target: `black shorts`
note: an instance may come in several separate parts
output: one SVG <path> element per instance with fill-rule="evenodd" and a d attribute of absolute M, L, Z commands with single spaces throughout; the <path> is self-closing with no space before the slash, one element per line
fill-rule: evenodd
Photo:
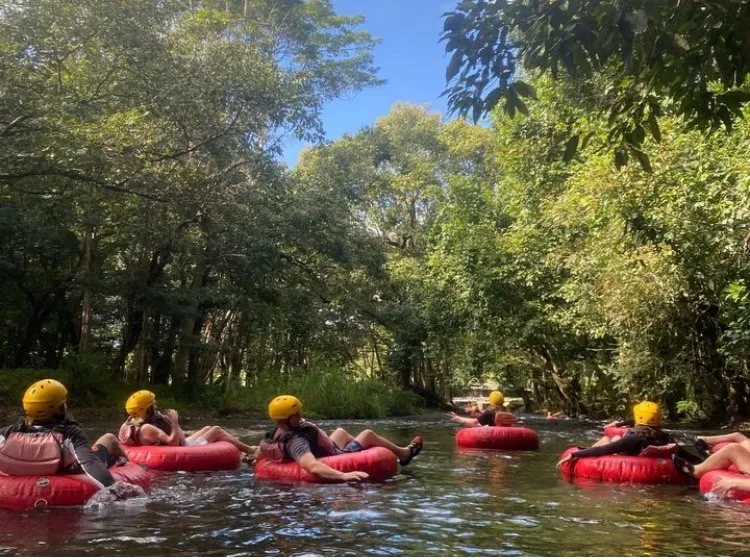
<path fill-rule="evenodd" d="M 364 449 L 360 443 L 355 440 L 353 440 L 347 444 L 344 449 L 340 449 L 337 445 L 334 444 L 335 451 L 335 455 L 351 453 L 362 451 Z"/>
<path fill-rule="evenodd" d="M 105 446 L 96 443 L 92 448 L 92 451 L 97 458 L 101 461 L 104 466 L 108 469 L 114 466 L 117 462 L 117 458 L 112 456 L 111 454 Z M 80 463 L 75 462 L 62 470 L 62 474 L 84 474 L 84 470 Z"/>
<path fill-rule="evenodd" d="M 115 465 L 117 461 L 116 457 L 112 456 L 108 449 L 104 446 L 99 444 L 95 444 L 92 448 L 92 450 L 97 457 L 101 460 L 105 467 L 109 469 Z"/>

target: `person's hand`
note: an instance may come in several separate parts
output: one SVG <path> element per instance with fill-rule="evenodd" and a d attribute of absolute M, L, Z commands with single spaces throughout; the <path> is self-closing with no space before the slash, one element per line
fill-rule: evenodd
<path fill-rule="evenodd" d="M 179 416 L 176 410 L 172 409 L 168 409 L 164 411 L 164 415 L 174 424 L 178 424 L 179 418 Z"/>
<path fill-rule="evenodd" d="M 343 476 L 342 480 L 346 482 L 361 482 L 366 480 L 370 477 L 367 473 L 359 471 L 353 471 L 351 472 L 343 473 L 342 472 Z"/>
<path fill-rule="evenodd" d="M 118 500 L 123 500 L 140 496 L 145 494 L 143 489 L 135 485 L 122 481 L 118 481 L 107 488 L 115 497 Z"/>
<path fill-rule="evenodd" d="M 563 464 L 570 462 L 573 458 L 572 454 L 568 454 L 568 455 L 564 457 L 556 464 L 556 468 L 561 468 Z"/>
<path fill-rule="evenodd" d="M 736 488 L 736 480 L 729 478 L 721 478 L 716 481 L 713 485 L 711 489 L 711 493 L 721 497 L 727 497 L 730 492 Z"/>

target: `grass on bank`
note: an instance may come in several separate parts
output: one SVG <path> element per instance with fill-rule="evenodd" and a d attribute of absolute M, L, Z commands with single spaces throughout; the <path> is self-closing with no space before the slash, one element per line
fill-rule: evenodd
<path fill-rule="evenodd" d="M 181 387 L 137 386 L 116 382 L 90 367 L 72 362 L 62 369 L 24 369 L 0 370 L 0 407 L 21 412 L 21 398 L 26 388 L 35 381 L 46 378 L 58 379 L 69 389 L 69 403 L 74 413 L 76 408 L 93 411 L 102 416 L 124 416 L 124 402 L 133 391 L 145 388 L 155 392 L 160 408 L 175 408 L 184 416 L 222 416 L 231 414 L 265 416 L 268 402 L 278 394 L 292 394 L 303 400 L 305 417 L 322 419 L 345 418 L 369 419 L 413 414 L 421 404 L 421 399 L 414 394 L 373 379 L 358 379 L 333 369 L 312 370 L 290 376 L 278 376 L 260 379 L 247 387 L 233 387 L 227 392 L 221 385 L 208 385 L 199 387 L 190 393 Z"/>

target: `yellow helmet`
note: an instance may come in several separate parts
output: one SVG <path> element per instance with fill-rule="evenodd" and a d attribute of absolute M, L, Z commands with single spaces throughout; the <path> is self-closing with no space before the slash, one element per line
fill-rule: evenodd
<path fill-rule="evenodd" d="M 63 384 L 58 381 L 51 379 L 46 379 L 32 384 L 26 391 L 23 397 L 23 406 L 25 414 L 29 419 L 40 421 L 44 421 L 52 419 L 66 401 L 67 395 L 67 390 Z"/>
<path fill-rule="evenodd" d="M 302 402 L 296 397 L 289 395 L 283 395 L 275 398 L 268 404 L 268 413 L 270 418 L 275 422 L 285 421 L 290 417 L 296 414 L 301 414 L 302 406 Z"/>
<path fill-rule="evenodd" d="M 647 401 L 643 401 L 634 406 L 633 412 L 634 418 L 636 424 L 645 425 L 653 427 L 659 427 L 661 424 L 661 413 L 659 405 L 653 402 Z"/>
<path fill-rule="evenodd" d="M 125 407 L 127 414 L 132 417 L 142 419 L 146 418 L 149 409 L 156 404 L 155 394 L 153 392 L 146 390 L 140 390 L 131 395 L 126 402 Z"/>
<path fill-rule="evenodd" d="M 500 391 L 492 391 L 489 396 L 489 401 L 492 406 L 502 406 L 504 403 L 504 394 Z"/>

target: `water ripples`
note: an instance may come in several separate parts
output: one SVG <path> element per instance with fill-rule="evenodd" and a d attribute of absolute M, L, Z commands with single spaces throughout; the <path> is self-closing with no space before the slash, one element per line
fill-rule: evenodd
<path fill-rule="evenodd" d="M 750 531 L 750 508 L 702 498 L 692 488 L 623 486 L 603 484 L 570 484 L 562 482 L 553 467 L 561 451 L 574 444 L 588 442 L 600 435 L 600 427 L 578 422 L 554 423 L 531 419 L 526 424 L 541 433 L 542 449 L 535 453 L 458 452 L 453 441 L 455 428 L 442 418 L 379 421 L 375 428 L 397 441 L 407 441 L 417 430 L 426 436 L 425 452 L 392 481 L 377 485 L 286 485 L 254 480 L 251 470 L 208 474 L 177 474 L 158 479 L 151 495 L 123 503 L 106 503 L 83 509 L 35 511 L 24 513 L 0 512 L 0 554 L 90 555 L 166 555 L 181 554 L 338 556 L 443 555 L 719 555 L 747 554 Z M 235 431 L 256 438 L 262 431 L 260 426 Z M 343 422 L 352 431 L 365 427 L 365 422 Z"/>

